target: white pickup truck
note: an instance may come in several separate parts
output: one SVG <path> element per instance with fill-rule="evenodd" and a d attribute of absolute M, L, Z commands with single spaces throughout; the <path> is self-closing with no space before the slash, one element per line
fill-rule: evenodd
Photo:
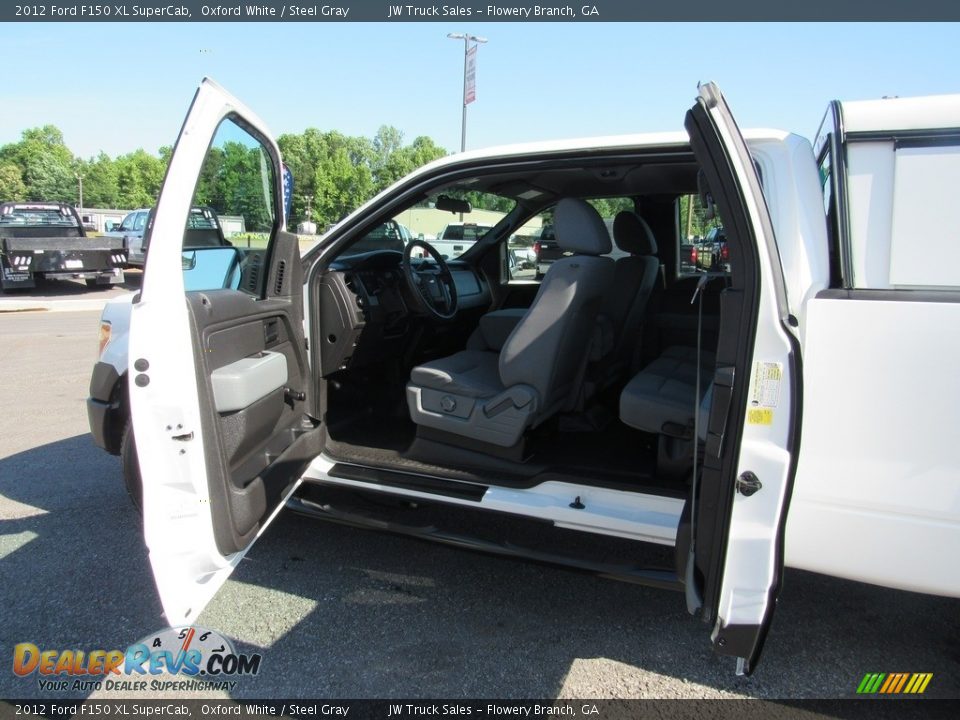
<path fill-rule="evenodd" d="M 960 471 L 952 450 L 960 431 L 960 380 L 951 360 L 960 357 L 960 267 L 949 261 L 959 238 L 950 210 L 960 179 L 960 95 L 831 104 L 815 142 L 775 129 L 740 132 L 716 86 L 703 85 L 681 132 L 514 146 L 450 156 L 413 173 L 352 213 L 301 259 L 296 238 L 284 230 L 280 154 L 262 120 L 210 80 L 202 82 L 185 122 L 158 205 L 142 291 L 129 308 L 129 368 L 106 348 L 91 388 L 91 424 L 99 443 L 132 417 L 143 485 L 144 532 L 160 596 L 170 625 L 191 623 L 283 505 L 324 520 L 391 531 L 515 557 L 527 557 L 684 592 L 687 609 L 707 621 L 715 650 L 737 658 L 740 673 L 756 668 L 785 565 L 897 588 L 960 598 Z M 233 247 L 182 252 L 183 232 L 206 153 L 239 145 L 255 158 L 243 207 L 217 207 L 271 229 L 271 246 L 258 262 L 240 266 Z M 366 241 L 377 226 L 416 204 L 477 189 L 509 200 L 513 209 L 463 257 L 448 261 L 422 240 L 378 251 Z M 679 206 L 684 195 L 719 213 L 727 237 L 729 272 L 697 275 L 680 263 Z M 511 280 L 506 262 L 508 237 L 540 213 L 550 213 L 563 255 L 539 282 Z M 628 198 L 632 207 L 613 221 L 617 260 L 604 222 L 585 199 Z M 537 543 L 518 544 L 511 529 L 533 524 Z M 123 398 L 114 404 L 102 378 L 122 377 Z M 613 550 L 595 555 L 597 537 L 609 537 Z M 190 276 L 205 266 L 202 289 Z"/>

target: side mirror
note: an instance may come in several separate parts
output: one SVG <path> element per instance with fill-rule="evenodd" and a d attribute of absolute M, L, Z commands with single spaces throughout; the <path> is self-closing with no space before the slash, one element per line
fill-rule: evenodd
<path fill-rule="evenodd" d="M 235 289 L 239 286 L 241 254 L 236 247 L 203 247 L 182 252 L 182 269 L 184 273 L 184 287 L 186 291 L 225 289 Z"/>

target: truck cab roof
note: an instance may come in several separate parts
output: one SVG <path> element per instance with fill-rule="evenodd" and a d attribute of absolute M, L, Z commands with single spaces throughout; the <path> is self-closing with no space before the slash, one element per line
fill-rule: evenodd
<path fill-rule="evenodd" d="M 954 129 L 960 127 L 960 94 L 904 98 L 894 97 L 861 101 L 836 101 L 842 112 L 844 133 L 882 132 L 919 130 Z"/>

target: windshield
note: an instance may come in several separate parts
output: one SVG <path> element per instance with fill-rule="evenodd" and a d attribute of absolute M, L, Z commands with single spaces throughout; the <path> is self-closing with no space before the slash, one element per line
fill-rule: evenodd
<path fill-rule="evenodd" d="M 463 188 L 470 186 L 468 181 L 458 186 L 442 188 L 397 212 L 389 219 L 363 234 L 343 252 L 340 257 L 381 250 L 403 251 L 410 240 L 417 239 L 433 244 L 445 259 L 454 259 L 466 252 L 510 212 L 516 205 L 515 200 L 509 197 Z M 455 210 L 449 209 L 454 202 L 459 202 Z"/>

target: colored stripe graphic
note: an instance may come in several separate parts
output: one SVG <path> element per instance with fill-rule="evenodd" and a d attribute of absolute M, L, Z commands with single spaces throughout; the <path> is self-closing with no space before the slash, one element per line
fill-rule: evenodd
<path fill-rule="evenodd" d="M 857 688 L 857 694 L 923 694 L 933 677 L 933 673 L 866 673 Z"/>
<path fill-rule="evenodd" d="M 874 694 L 879 688 L 880 684 L 887 675 L 883 673 L 867 673 L 862 680 L 860 685 L 857 690 L 857 694 Z"/>

